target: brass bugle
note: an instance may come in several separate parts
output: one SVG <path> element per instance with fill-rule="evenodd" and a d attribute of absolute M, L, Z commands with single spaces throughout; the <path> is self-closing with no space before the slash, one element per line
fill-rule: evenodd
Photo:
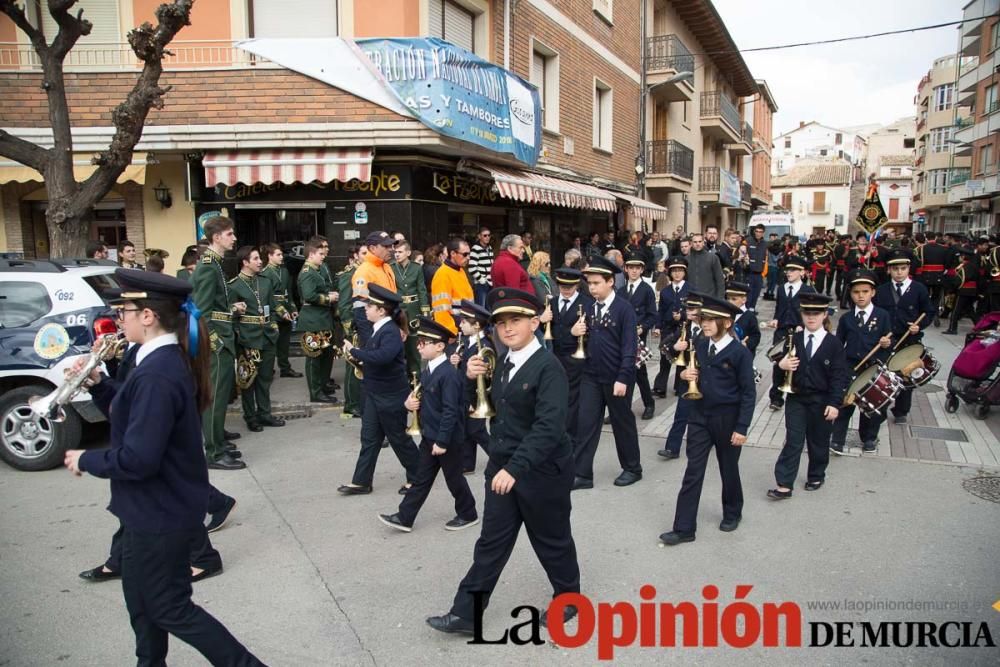
<path fill-rule="evenodd" d="M 579 360 L 585 360 L 587 357 L 584 340 L 586 334 L 582 334 L 577 337 L 577 348 L 571 356 L 571 358 Z M 584 319 L 583 307 L 582 304 L 578 304 L 578 322 Z"/>
<path fill-rule="evenodd" d="M 478 419 L 490 418 L 496 415 L 495 409 L 490 399 L 486 376 L 491 378 L 496 366 L 496 355 L 491 348 L 482 346 L 482 337 L 478 337 L 477 342 L 477 355 L 487 364 L 487 372 L 476 378 L 476 406 L 470 406 L 469 416 Z"/>
<path fill-rule="evenodd" d="M 793 370 L 788 370 L 785 374 L 785 379 L 783 383 L 779 388 L 779 391 L 786 394 L 791 394 L 795 393 L 793 387 Z M 793 340 L 794 334 L 789 334 L 788 337 L 787 342 L 789 350 L 786 356 L 790 358 L 796 358 L 797 356 Z"/>
<path fill-rule="evenodd" d="M 686 356 L 685 351 L 681 350 L 679 353 L 674 363 L 675 366 L 680 367 L 686 367 L 687 365 Z M 687 323 L 685 322 L 682 326 L 682 332 L 680 337 L 677 341 L 687 341 Z"/>
<path fill-rule="evenodd" d="M 699 400 L 703 398 L 703 394 L 701 393 L 696 380 L 689 380 L 687 390 L 681 397 L 688 400 Z M 698 368 L 697 357 L 693 348 L 690 352 L 690 362 L 691 368 L 697 370 Z"/>
<path fill-rule="evenodd" d="M 543 340 L 553 340 L 552 327 L 552 319 L 550 319 L 545 325 Z M 546 309 L 550 309 L 550 303 L 552 296 L 547 294 L 545 298 L 545 305 Z M 551 315 L 551 309 L 550 312 Z"/>
<path fill-rule="evenodd" d="M 413 418 L 411 424 L 406 430 L 406 434 L 412 437 L 417 437 L 421 435 L 421 431 L 419 419 L 419 409 L 413 411 Z M 412 374 L 412 394 L 416 400 L 420 400 L 422 393 L 422 389 L 419 380 L 418 373 L 414 372 Z"/>

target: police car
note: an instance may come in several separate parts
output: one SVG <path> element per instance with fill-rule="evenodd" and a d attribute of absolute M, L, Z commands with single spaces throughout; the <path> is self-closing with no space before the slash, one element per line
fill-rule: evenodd
<path fill-rule="evenodd" d="M 113 262 L 98 260 L 0 260 L 0 458 L 16 469 L 28 471 L 45 470 L 62 464 L 65 451 L 79 446 L 83 421 L 96 422 L 104 419 L 86 391 L 79 393 L 65 410 L 65 420 L 58 422 L 34 416 L 28 403 L 31 398 L 48 394 L 64 382 L 64 370 L 70 367 L 79 355 L 87 355 L 97 336 L 117 333 L 118 327 L 107 301 L 111 290 L 118 287 L 114 274 L 116 266 Z"/>

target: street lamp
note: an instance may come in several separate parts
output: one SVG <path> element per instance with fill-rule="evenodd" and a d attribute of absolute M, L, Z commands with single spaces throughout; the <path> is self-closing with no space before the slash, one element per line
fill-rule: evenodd
<path fill-rule="evenodd" d="M 693 83 L 694 73 L 690 71 L 683 71 L 677 73 L 666 80 L 653 84 L 648 87 L 648 91 L 651 91 L 663 85 L 673 84 L 685 82 Z"/>

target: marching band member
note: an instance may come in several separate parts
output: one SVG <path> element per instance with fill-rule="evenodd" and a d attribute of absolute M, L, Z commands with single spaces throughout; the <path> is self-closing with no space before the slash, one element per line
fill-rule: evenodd
<path fill-rule="evenodd" d="M 787 281 L 778 287 L 774 318 L 769 324 L 774 330 L 772 344 L 786 340 L 789 334 L 802 324 L 799 305 L 799 294 L 815 293 L 815 289 L 803 283 L 802 279 L 805 268 L 805 263 L 800 257 L 793 255 L 788 257 L 784 265 L 784 269 Z M 773 369 L 772 384 L 769 392 L 770 404 L 770 409 L 776 411 L 782 409 L 784 402 L 784 396 L 778 389 L 780 379 L 782 375 L 775 362 Z"/>
<path fill-rule="evenodd" d="M 816 240 L 812 254 L 811 271 L 811 280 L 812 284 L 818 293 L 822 293 L 829 294 L 830 288 L 832 281 L 832 274 L 833 258 L 832 254 L 826 247 L 825 239 L 821 237 Z"/>
<path fill-rule="evenodd" d="M 874 300 L 875 305 L 887 311 L 891 317 L 893 336 L 898 342 L 905 332 L 909 332 L 907 343 L 912 345 L 920 342 L 923 336 L 922 330 L 931 325 L 934 314 L 934 308 L 927 289 L 924 285 L 910 279 L 909 274 L 911 261 L 909 255 L 902 251 L 896 251 L 885 258 L 890 275 L 890 281 L 878 287 Z M 905 424 L 912 404 L 912 389 L 905 388 L 897 395 L 892 411 L 895 424 Z M 922 313 L 924 318 L 917 324 Z"/>
<path fill-rule="evenodd" d="M 579 447 L 580 389 L 586 360 L 574 358 L 574 353 L 578 350 L 580 335 L 574 334 L 574 328 L 581 319 L 581 309 L 584 318 L 593 311 L 593 297 L 579 289 L 583 275 L 579 269 L 563 267 L 555 270 L 555 277 L 559 295 L 553 302 L 554 310 L 553 327 L 553 352 L 562 365 L 567 375 L 568 387 L 568 401 L 566 429 L 569 434 L 575 452 Z"/>
<path fill-rule="evenodd" d="M 730 303 L 705 295 L 700 313 L 700 322 L 705 336 L 694 344 L 696 364 L 689 364 L 680 375 L 684 380 L 696 383 L 703 396 L 698 400 L 693 400 L 688 424 L 687 453 L 688 462 L 677 501 L 672 531 L 660 535 L 660 541 L 669 546 L 695 540 L 697 515 L 709 452 L 714 446 L 722 480 L 723 519 L 719 527 L 724 533 L 736 530 L 742 518 L 743 496 L 739 470 L 740 453 L 751 423 L 756 396 L 751 353 L 744 347 L 737 343 L 730 333 L 738 309 Z"/>
<path fill-rule="evenodd" d="M 665 355 L 673 366 L 679 354 L 686 354 L 689 361 L 691 357 L 688 352 L 701 337 L 701 331 L 699 315 L 703 297 L 697 293 L 689 292 L 684 305 L 684 317 L 680 326 L 663 339 L 662 349 L 672 350 L 672 354 Z M 687 427 L 692 401 L 683 397 L 687 383 L 681 379 L 682 367 L 677 367 L 674 386 L 677 399 L 673 421 L 665 442 L 664 448 L 657 452 L 658 456 L 667 460 L 679 458 L 682 443 Z"/>
<path fill-rule="evenodd" d="M 289 361 L 289 352 L 292 323 L 298 316 L 298 310 L 290 289 L 291 281 L 289 271 L 284 265 L 284 256 L 281 246 L 275 243 L 269 243 L 262 247 L 262 251 L 267 255 L 267 263 L 260 274 L 270 280 L 274 296 L 278 309 L 277 325 L 279 330 L 276 348 L 276 360 L 280 373 L 280 377 L 297 378 L 303 377 L 303 374 L 293 369 Z"/>
<path fill-rule="evenodd" d="M 891 314 L 871 303 L 877 289 L 877 278 L 873 272 L 861 269 L 848 276 L 848 286 L 854 308 L 840 317 L 835 335 L 844 347 L 849 376 L 855 376 L 864 368 L 852 371 L 877 344 L 884 350 L 875 356 L 871 362 L 884 361 L 888 355 L 883 351 L 892 345 Z M 885 416 L 884 411 L 870 416 L 861 411 L 859 429 L 863 453 L 873 453 L 877 451 L 878 433 Z M 841 408 L 832 430 L 830 450 L 837 455 L 843 455 L 846 450 L 846 435 L 855 407 L 853 403 Z"/>
<path fill-rule="evenodd" d="M 847 265 L 847 256 L 851 246 L 850 235 L 844 234 L 838 238 L 837 242 L 832 251 L 835 271 L 835 286 L 834 293 L 842 309 L 844 308 L 846 302 L 845 293 L 845 280 L 848 272 Z"/>
<path fill-rule="evenodd" d="M 304 336 L 310 333 L 332 338 L 333 323 L 331 310 L 337 302 L 339 295 L 325 279 L 322 270 L 324 251 L 322 246 L 325 242 L 318 239 L 310 239 L 304 245 L 305 262 L 297 277 L 298 288 L 302 304 L 297 329 Z M 317 356 L 305 358 L 305 372 L 310 401 L 337 405 L 340 401 L 326 391 L 326 384 L 329 377 L 329 369 L 332 364 L 333 347 L 325 347 Z"/>
<path fill-rule="evenodd" d="M 739 308 L 740 312 L 735 321 L 733 329 L 738 341 L 744 344 L 754 356 L 761 338 L 761 333 L 755 312 L 747 308 L 747 299 L 751 288 L 748 284 L 731 281 L 726 284 L 726 297 L 728 302 Z"/>
<path fill-rule="evenodd" d="M 918 246 L 915 250 L 917 265 L 914 271 L 914 278 L 927 287 L 935 311 L 933 325 L 940 326 L 939 311 L 945 279 L 945 274 L 950 257 L 949 249 L 938 242 L 936 231 L 925 232 L 926 242 Z"/>
<path fill-rule="evenodd" d="M 496 351 L 487 333 L 490 317 L 490 312 L 469 299 L 462 299 L 456 312 L 459 318 L 459 329 L 464 339 L 462 349 L 456 349 L 450 361 L 464 376 L 469 358 L 479 354 L 480 347 Z M 488 455 L 489 435 L 486 426 L 486 419 L 472 417 L 469 413 L 469 405 L 463 389 L 462 397 L 465 423 L 462 465 L 463 473 L 470 474 L 476 471 L 477 447 L 481 447 Z"/>
<path fill-rule="evenodd" d="M 528 534 L 530 542 L 552 585 L 553 596 L 580 591 L 580 573 L 571 527 L 571 506 L 570 493 L 573 481 L 573 452 L 565 427 L 568 388 L 563 368 L 542 346 L 534 335 L 543 306 L 534 294 L 500 286 L 487 294 L 487 307 L 491 310 L 497 336 L 509 351 L 494 371 L 491 393 L 497 412 L 491 423 L 490 459 L 487 469 L 482 531 L 475 547 L 472 566 L 460 584 L 449 613 L 426 619 L 429 625 L 440 632 L 470 634 L 474 632 L 475 599 L 473 593 L 484 594 L 488 603 L 523 525 Z M 480 358 L 471 358 L 465 375 L 472 380 L 486 372 L 486 366 Z M 565 607 L 564 622 L 576 615 L 576 607 Z M 548 624 L 543 614 L 542 625 Z"/>
<path fill-rule="evenodd" d="M 979 294 L 978 282 L 980 266 L 978 257 L 973 249 L 965 247 L 960 247 L 956 250 L 959 255 L 959 263 L 955 270 L 954 284 L 956 297 L 955 304 L 950 313 L 948 330 L 941 333 L 949 335 L 957 335 L 957 325 L 962 318 L 969 317 L 975 324 L 975 304 Z"/>
<path fill-rule="evenodd" d="M 651 286 L 642 279 L 646 264 L 641 258 L 633 258 L 625 262 L 625 268 L 628 278 L 625 286 L 619 291 L 618 295 L 624 298 L 635 309 L 638 332 L 638 340 L 646 344 L 650 330 L 655 327 L 657 313 L 656 296 Z M 642 363 L 636 370 L 636 382 L 644 407 L 641 419 L 650 420 L 654 417 L 655 404 L 650 385 L 646 363 Z"/>
<path fill-rule="evenodd" d="M 614 281 L 620 270 L 613 261 L 603 257 L 593 257 L 583 273 L 587 279 L 589 291 L 596 302 L 586 322 L 574 325 L 573 334 L 587 333 L 587 358 L 580 393 L 580 434 L 579 449 L 575 451 L 576 475 L 573 490 L 593 488 L 593 462 L 600 437 L 605 409 L 609 412 L 619 461 L 623 470 L 613 483 L 617 486 L 627 486 L 641 480 L 642 476 L 635 414 L 631 411 L 632 395 L 635 384 L 637 343 L 635 310 L 625 299 L 616 297 Z"/>
<path fill-rule="evenodd" d="M 458 369 L 449 363 L 445 351 L 452 334 L 447 328 L 427 316 L 417 316 L 418 327 L 415 333 L 418 352 L 427 365 L 419 377 L 420 397 L 411 392 L 404 404 L 407 410 L 419 415 L 421 439 L 414 482 L 393 515 L 379 514 L 379 519 L 383 524 L 404 532 L 411 532 L 414 521 L 430 492 L 439 471 L 443 471 L 446 484 L 455 501 L 456 516 L 445 524 L 445 530 L 457 531 L 479 523 L 474 497 L 462 472 L 465 411 L 465 382 Z"/>
<path fill-rule="evenodd" d="M 658 327 L 661 345 L 660 369 L 653 383 L 653 395 L 664 399 L 667 394 L 667 385 L 674 355 L 664 353 L 664 344 L 667 338 L 679 333 L 680 327 L 684 325 L 685 302 L 690 291 L 690 286 L 686 280 L 687 268 L 687 260 L 679 255 L 668 259 L 666 269 L 672 282 L 661 290 L 658 308 Z"/>
<path fill-rule="evenodd" d="M 344 354 L 363 365 L 362 394 L 364 402 L 360 435 L 361 447 L 352 482 L 339 487 L 338 492 L 345 495 L 358 495 L 371 493 L 375 468 L 383 440 L 387 439 L 406 473 L 407 483 L 399 490 L 402 495 L 410 488 L 416 474 L 417 448 L 411 437 L 405 433 L 406 421 L 405 401 L 410 392 L 407 376 L 403 337 L 407 327 L 405 313 L 398 309 L 402 299 L 393 292 L 370 281 L 364 299 L 366 316 L 372 327 L 372 333 L 363 347 L 354 347 L 349 340 L 344 342 Z"/>
<path fill-rule="evenodd" d="M 775 466 L 776 488 L 768 490 L 767 496 L 775 500 L 790 499 L 804 444 L 808 447 L 808 471 L 805 489 L 811 491 L 821 488 L 825 480 L 825 472 L 829 461 L 832 424 L 838 416 L 848 384 L 848 377 L 844 349 L 840 341 L 826 330 L 827 309 L 832 299 L 824 294 L 802 294 L 799 300 L 804 330 L 794 334 L 793 342 L 796 352 L 794 358 L 787 353 L 779 362 L 779 367 L 787 373 L 793 373 L 792 380 L 793 393 L 788 394 L 785 409 L 786 439 Z"/>

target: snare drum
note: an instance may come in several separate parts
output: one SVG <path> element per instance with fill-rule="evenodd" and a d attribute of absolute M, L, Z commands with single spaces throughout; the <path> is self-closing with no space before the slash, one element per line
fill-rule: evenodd
<path fill-rule="evenodd" d="M 910 389 L 924 385 L 934 377 L 940 369 L 940 365 L 927 348 L 918 343 L 903 348 L 894 354 L 888 361 L 887 365 L 890 370 L 899 375 L 904 387 Z"/>
<path fill-rule="evenodd" d="M 767 354 L 768 359 L 774 363 L 779 362 L 786 354 L 786 340 L 783 339 L 768 349 Z"/>
<path fill-rule="evenodd" d="M 866 415 L 873 415 L 894 402 L 896 396 L 904 387 L 899 377 L 880 364 L 875 364 L 861 371 L 848 389 L 844 403 L 845 406 L 855 405 Z"/>

